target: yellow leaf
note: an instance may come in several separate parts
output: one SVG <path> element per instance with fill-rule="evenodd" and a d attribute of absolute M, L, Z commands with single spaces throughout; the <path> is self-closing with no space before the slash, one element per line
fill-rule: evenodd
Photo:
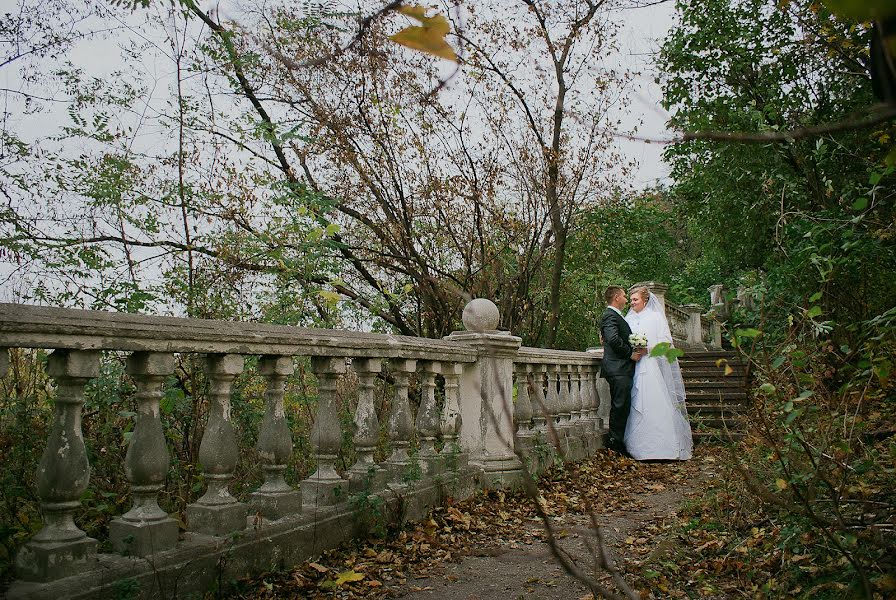
<path fill-rule="evenodd" d="M 353 570 L 349 570 L 339 573 L 335 580 L 335 585 L 340 586 L 347 582 L 353 582 L 360 581 L 364 579 L 364 573 L 358 573 Z"/>
<path fill-rule="evenodd" d="M 725 365 L 724 374 L 726 376 L 731 374 L 734 372 L 733 368 L 727 364 Z"/>
<path fill-rule="evenodd" d="M 322 290 L 318 293 L 325 301 L 331 304 L 336 304 L 340 300 L 341 296 L 336 292 L 326 290 Z"/>
<path fill-rule="evenodd" d="M 783 490 L 787 488 L 788 486 L 787 482 L 784 480 L 780 478 L 776 480 L 776 485 L 778 489 Z"/>
<path fill-rule="evenodd" d="M 397 11 L 420 22 L 421 26 L 410 26 L 389 37 L 392 41 L 409 48 L 421 51 L 447 60 L 456 61 L 457 57 L 455 52 L 445 39 L 446 34 L 450 31 L 450 26 L 447 20 L 443 15 L 437 14 L 431 17 L 425 16 L 426 8 L 419 6 L 402 6 Z"/>

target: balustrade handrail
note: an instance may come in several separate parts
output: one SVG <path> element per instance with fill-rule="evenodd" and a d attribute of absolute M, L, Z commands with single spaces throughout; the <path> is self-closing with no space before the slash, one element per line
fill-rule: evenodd
<path fill-rule="evenodd" d="M 331 356 L 360 357 L 374 355 L 378 357 L 461 362 L 475 362 L 477 352 L 460 342 L 387 334 L 364 333 L 348 330 L 307 328 L 293 326 L 142 315 L 136 314 L 0 303 L 0 347 L 14 347 L 60 349 L 142 351 L 175 353 L 188 352 L 223 354 Z"/>
<path fill-rule="evenodd" d="M 517 356 L 513 362 L 519 363 L 546 364 L 593 365 L 600 362 L 602 356 L 602 352 L 569 351 L 549 349 L 544 349 L 532 347 L 521 347 Z"/>

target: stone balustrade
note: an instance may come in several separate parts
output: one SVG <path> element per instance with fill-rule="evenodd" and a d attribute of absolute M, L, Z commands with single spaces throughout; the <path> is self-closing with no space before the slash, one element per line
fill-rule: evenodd
<path fill-rule="evenodd" d="M 599 377 L 601 354 L 520 348 L 521 338 L 497 330 L 498 311 L 492 302 L 478 298 L 464 310 L 465 329 L 440 341 L 391 335 L 0 304 L 0 376 L 5 376 L 9 361 L 6 348 L 50 349 L 46 368 L 57 387 L 47 441 L 35 482 L 44 525 L 17 553 L 16 580 L 6 593 L 12 598 L 99 598 L 116 596 L 123 582 L 136 585 L 147 598 L 202 593 L 218 582 L 290 566 L 354 536 L 360 529 L 350 499 L 357 494 L 376 496 L 401 519 L 418 518 L 448 496 L 467 497 L 480 487 L 516 486 L 527 469 L 536 473 L 557 460 L 580 460 L 601 447 L 609 409 L 605 384 Z M 131 508 L 110 522 L 107 540 L 94 540 L 76 525 L 83 493 L 90 487 L 90 466 L 80 424 L 87 383 L 99 375 L 103 352 L 126 353 L 126 371 L 135 383 L 136 422 L 123 461 L 131 492 Z M 179 517 L 160 508 L 159 495 L 169 474 L 170 458 L 160 408 L 165 379 L 175 371 L 175 355 L 198 355 L 208 382 L 208 419 L 199 445 L 198 465 L 205 487 Z M 264 378 L 264 413 L 256 442 L 263 483 L 251 493 L 235 495 L 232 481 L 242 453 L 231 416 L 231 395 L 236 378 L 246 369 L 246 357 L 257 357 L 256 373 Z M 295 368 L 295 357 L 307 357 L 317 381 L 317 401 L 309 438 L 316 469 L 294 488 L 284 476 L 296 443 L 284 410 L 285 383 Z M 356 379 L 352 436 L 356 461 L 342 473 L 337 467 L 343 431 L 336 408 L 338 383 L 349 375 Z M 389 414 L 377 414 L 373 388 L 387 373 L 392 396 Z M 374 454 L 385 424 L 391 453 L 380 462 Z M 409 391 L 413 388 L 420 402 L 415 412 Z"/>

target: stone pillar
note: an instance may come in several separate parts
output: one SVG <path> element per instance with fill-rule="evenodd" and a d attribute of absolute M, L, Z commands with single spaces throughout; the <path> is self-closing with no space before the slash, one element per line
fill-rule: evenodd
<path fill-rule="evenodd" d="M 687 333 L 687 343 L 698 347 L 703 347 L 702 334 L 702 328 L 701 319 L 702 307 L 694 304 L 689 304 L 679 307 L 688 314 Z"/>
<path fill-rule="evenodd" d="M 440 422 L 437 402 L 435 394 L 436 387 L 435 378 L 440 369 L 438 362 L 426 361 L 422 363 L 421 389 L 422 388 L 421 402 L 417 412 L 415 425 L 419 440 L 419 449 L 418 456 L 425 475 L 431 477 L 440 472 L 441 457 L 435 447 L 439 431 Z"/>
<path fill-rule="evenodd" d="M 199 459 L 207 486 L 207 492 L 194 503 L 187 506 L 186 513 L 189 530 L 218 537 L 246 529 L 247 506 L 232 497 L 227 488 L 238 462 L 238 441 L 231 421 L 230 396 L 232 382 L 244 369 L 244 358 L 236 353 L 206 356 L 205 371 L 209 381 L 209 416 L 199 450 Z"/>
<path fill-rule="evenodd" d="M 263 356 L 258 364 L 258 372 L 267 378 L 267 386 L 264 394 L 266 411 L 259 433 L 257 451 L 262 462 L 265 478 L 264 483 L 250 497 L 250 506 L 255 513 L 259 513 L 269 520 L 277 520 L 287 516 L 300 514 L 302 506 L 301 492 L 292 488 L 285 480 L 284 476 L 293 448 L 291 433 L 286 417 L 283 402 L 287 377 L 294 372 L 294 363 L 291 356 Z"/>
<path fill-rule="evenodd" d="M 718 316 L 713 316 L 711 324 L 712 338 L 712 347 L 718 349 L 722 349 L 722 333 L 721 324 Z"/>
<path fill-rule="evenodd" d="M 374 383 L 376 376 L 382 369 L 382 361 L 378 358 L 357 358 L 352 360 L 352 368 L 358 374 L 359 382 L 358 401 L 354 419 L 355 430 L 354 443 L 357 456 L 356 462 L 349 470 L 350 490 L 354 492 L 366 491 L 373 492 L 381 490 L 385 485 L 386 472 L 374 462 L 374 452 L 379 439 L 380 427 L 374 404 Z"/>
<path fill-rule="evenodd" d="M 303 509 L 312 511 L 333 506 L 347 500 L 348 481 L 339 476 L 335 469 L 335 463 L 341 443 L 341 429 L 336 406 L 336 384 L 339 377 L 346 372 L 346 363 L 343 357 L 312 357 L 312 368 L 318 381 L 318 404 L 310 439 L 316 454 L 317 470 L 301 483 Z"/>
<path fill-rule="evenodd" d="M 551 419 L 546 400 L 544 389 L 544 382 L 546 369 L 544 365 L 538 364 L 528 366 L 532 369 L 532 377 L 534 400 L 532 403 L 532 411 L 533 431 L 538 432 L 545 433 L 547 429 L 547 420 Z"/>
<path fill-rule="evenodd" d="M 499 322 L 498 308 L 491 301 L 479 298 L 468 303 L 463 312 L 463 322 L 468 331 L 451 333 L 446 339 L 467 344 L 478 351 L 478 360 L 474 364 L 466 365 L 461 382 L 461 412 L 463 423 L 460 435 L 461 446 L 470 452 L 470 461 L 482 469 L 486 486 L 505 486 L 518 482 L 522 474 L 522 465 L 514 451 L 513 440 L 512 374 L 514 360 L 521 344 L 521 338 L 495 330 Z"/>
<path fill-rule="evenodd" d="M 58 383 L 50 434 L 36 476 L 36 485 L 44 522 L 43 528 L 19 551 L 16 560 L 16 571 L 18 578 L 27 581 L 44 582 L 66 577 L 86 570 L 95 559 L 97 541 L 89 537 L 74 524 L 74 514 L 82 506 L 79 499 L 89 484 L 90 468 L 81 430 L 81 413 L 84 400 L 83 392 L 88 380 L 99 376 L 101 354 L 97 351 L 56 350 L 48 357 L 47 372 Z"/>
<path fill-rule="evenodd" d="M 440 421 L 440 428 L 444 443 L 442 454 L 446 468 L 451 471 L 456 472 L 467 467 L 467 454 L 463 452 L 458 442 L 458 437 L 461 424 L 460 401 L 460 378 L 463 372 L 463 365 L 458 363 L 437 363 L 444 378 L 445 386 L 445 399 Z"/>
<path fill-rule="evenodd" d="M 408 397 L 408 385 L 409 375 L 416 370 L 416 360 L 401 359 L 390 362 L 390 370 L 394 378 L 395 394 L 389 419 L 389 434 L 393 449 L 392 455 L 387 459 L 389 474 L 390 486 L 401 486 L 413 477 L 418 466 L 409 455 L 409 448 L 413 433 L 414 421 Z"/>
<path fill-rule="evenodd" d="M 164 485 L 169 466 L 169 455 L 161 421 L 159 403 L 163 393 L 164 379 L 175 371 L 174 355 L 161 353 L 135 352 L 127 360 L 127 372 L 134 378 L 136 385 L 137 414 L 135 427 L 129 443 L 125 461 L 125 473 L 131 485 L 133 506 L 126 514 L 112 520 L 109 526 L 109 539 L 114 549 L 118 552 L 133 556 L 145 556 L 172 548 L 176 545 L 179 533 L 179 524 L 158 506 L 157 497 Z"/>

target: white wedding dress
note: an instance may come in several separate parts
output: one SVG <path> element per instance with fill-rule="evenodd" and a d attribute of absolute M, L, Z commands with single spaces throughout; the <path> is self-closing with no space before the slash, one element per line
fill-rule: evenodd
<path fill-rule="evenodd" d="M 637 362 L 633 381 L 631 409 L 624 434 L 624 441 L 627 451 L 635 460 L 658 459 L 686 460 L 692 457 L 693 441 L 686 411 L 684 385 L 677 360 L 671 365 L 665 357 L 651 357 L 647 355 Z M 672 342 L 671 333 L 663 310 L 656 296 L 651 293 L 648 303 L 640 313 L 630 310 L 625 318 L 634 333 L 646 334 L 649 351 L 660 342 Z"/>

